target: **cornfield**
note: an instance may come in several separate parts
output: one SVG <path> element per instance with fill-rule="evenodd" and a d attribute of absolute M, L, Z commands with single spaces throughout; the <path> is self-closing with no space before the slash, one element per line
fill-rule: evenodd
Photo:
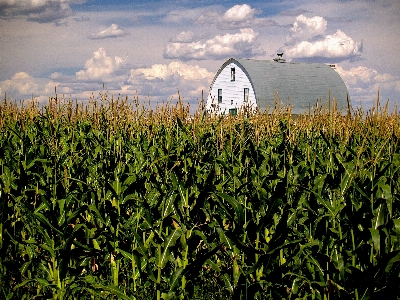
<path fill-rule="evenodd" d="M 359 110 L 346 115 L 322 105 L 313 112 L 293 117 L 288 108 L 274 108 L 268 113 L 222 117 L 205 115 L 200 110 L 193 115 L 180 101 L 175 105 L 168 103 L 152 109 L 135 101 L 106 95 L 85 105 L 54 97 L 43 107 L 34 102 L 16 104 L 6 99 L 0 104 L 0 296 L 4 299 L 325 299 L 400 299 L 400 116 L 378 106 L 367 112 Z"/>

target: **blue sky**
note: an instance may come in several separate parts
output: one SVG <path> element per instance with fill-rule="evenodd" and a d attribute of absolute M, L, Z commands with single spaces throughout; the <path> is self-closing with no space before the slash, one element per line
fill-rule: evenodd
<path fill-rule="evenodd" d="M 98 95 L 103 85 L 111 94 L 132 97 L 136 95 L 143 99 L 149 95 L 152 103 L 176 99 L 178 89 L 185 100 L 195 108 L 202 91 L 207 94 L 214 75 L 223 62 L 231 57 L 273 60 L 278 51 L 282 51 L 287 61 L 333 63 L 348 87 L 353 104 L 368 108 L 375 100 L 380 89 L 382 103 L 389 98 L 392 104 L 400 103 L 400 57 L 398 53 L 400 44 L 400 2 L 396 0 L 347 0 L 305 1 L 297 0 L 236 2 L 232 1 L 176 1 L 40 0 L 0 0 L 0 92 L 15 100 L 30 99 L 33 94 L 38 101 L 46 101 L 53 93 L 56 85 L 57 92 L 73 99 L 88 100 L 92 94 Z"/>

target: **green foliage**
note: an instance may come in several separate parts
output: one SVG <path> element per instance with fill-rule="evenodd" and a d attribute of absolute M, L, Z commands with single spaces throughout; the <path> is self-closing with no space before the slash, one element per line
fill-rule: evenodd
<path fill-rule="evenodd" d="M 199 115 L 189 120 L 181 107 L 159 115 L 151 111 L 131 112 L 123 105 L 119 108 L 112 104 L 86 113 L 69 105 L 27 110 L 10 109 L 6 102 L 1 106 L 0 139 L 0 292 L 3 299 L 51 298 L 56 299 L 346 299 L 400 298 L 400 179 L 399 117 L 385 114 L 359 115 L 344 117 L 332 113 L 294 118 L 279 114 L 216 118 Z"/>

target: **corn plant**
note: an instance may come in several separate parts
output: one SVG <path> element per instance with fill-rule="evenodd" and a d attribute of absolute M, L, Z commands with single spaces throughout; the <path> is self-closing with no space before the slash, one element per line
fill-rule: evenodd
<path fill-rule="evenodd" d="M 399 297 L 400 247 L 399 175 L 400 169 L 399 116 L 378 106 L 365 113 L 361 110 L 345 114 L 321 105 L 319 110 L 293 117 L 288 109 L 278 107 L 267 113 L 244 114 L 235 117 L 206 115 L 201 110 L 190 116 L 188 105 L 170 102 L 153 109 L 137 99 L 115 98 L 103 92 L 98 99 L 92 98 L 86 105 L 56 97 L 43 106 L 35 102 L 17 103 L 5 99 L 0 105 L 0 291 L 3 299 L 27 299 L 44 297 L 58 299 L 283 299 L 367 299 Z"/>

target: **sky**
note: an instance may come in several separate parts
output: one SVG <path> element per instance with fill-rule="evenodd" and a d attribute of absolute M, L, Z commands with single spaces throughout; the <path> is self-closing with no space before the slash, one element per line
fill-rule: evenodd
<path fill-rule="evenodd" d="M 400 0 L 318 0 L 310 1 L 296 0 L 235 2 L 228 0 L 215 1 L 205 0 L 141 0 L 137 1 L 119 0 L 0 0 L 0 98 L 6 94 L 8 99 L 19 100 L 35 98 L 38 102 L 45 102 L 51 96 L 63 94 L 65 98 L 86 101 L 105 92 L 130 99 L 136 96 L 153 104 L 177 100 L 179 93 L 184 102 L 190 104 L 192 110 L 196 109 L 203 92 L 206 97 L 215 74 L 223 63 L 231 57 L 271 60 L 281 51 L 288 62 L 311 62 L 334 64 L 348 88 L 353 106 L 368 109 L 377 101 L 379 91 L 381 103 L 385 104 L 389 98 L 391 107 L 400 104 Z"/>

